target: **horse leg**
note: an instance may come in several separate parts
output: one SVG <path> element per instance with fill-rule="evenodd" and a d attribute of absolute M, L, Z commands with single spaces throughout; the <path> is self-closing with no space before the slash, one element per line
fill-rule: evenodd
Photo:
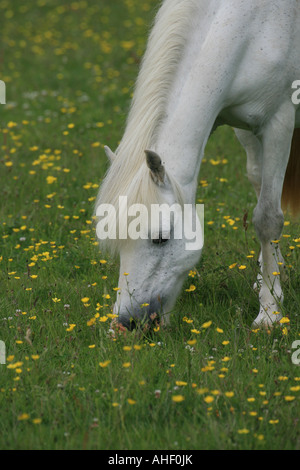
<path fill-rule="evenodd" d="M 247 175 L 249 180 L 252 184 L 255 190 L 258 200 L 261 190 L 262 168 L 262 156 L 263 152 L 261 140 L 255 135 L 250 131 L 235 129 L 235 133 L 239 141 L 244 148 L 247 154 Z"/>
<path fill-rule="evenodd" d="M 244 148 L 246 152 L 247 156 L 247 175 L 249 180 L 253 186 L 258 200 L 261 191 L 262 169 L 262 156 L 263 152 L 261 140 L 254 134 L 250 131 L 243 130 L 239 129 L 235 129 L 235 133 L 239 141 Z M 261 267 L 262 256 L 260 252 L 260 254 L 258 262 L 260 270 L 257 276 L 257 281 L 253 284 L 253 289 L 258 291 L 261 286 L 262 282 Z"/>
<path fill-rule="evenodd" d="M 247 157 L 247 175 L 249 180 L 253 186 L 258 200 L 259 199 L 262 181 L 262 168 L 263 150 L 262 141 L 254 134 L 250 131 L 235 129 L 235 133 L 239 141 L 246 151 Z M 262 285 L 262 253 L 261 250 L 258 261 L 259 271 L 256 282 L 253 284 L 253 289 L 258 292 Z M 285 276 L 284 265 L 284 260 L 280 251 L 279 244 L 276 251 L 281 275 Z"/>
<path fill-rule="evenodd" d="M 279 274 L 282 261 L 282 257 L 279 250 L 278 241 L 281 235 L 284 219 L 281 207 L 281 200 L 283 184 L 290 153 L 291 143 L 294 130 L 295 118 L 295 111 L 291 103 L 284 103 L 264 128 L 260 136 L 262 153 L 261 164 L 261 187 L 256 208 L 253 215 L 253 222 L 261 244 L 261 263 L 262 277 L 259 295 L 260 305 L 260 311 L 254 323 L 256 325 L 270 325 L 281 319 L 280 305 L 283 301 L 283 295 Z"/>

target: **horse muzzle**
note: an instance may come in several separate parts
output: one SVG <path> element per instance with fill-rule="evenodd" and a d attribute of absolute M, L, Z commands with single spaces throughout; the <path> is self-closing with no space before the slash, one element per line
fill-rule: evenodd
<path fill-rule="evenodd" d="M 162 302 L 160 298 L 149 301 L 149 303 L 144 303 L 140 305 L 121 306 L 118 308 L 115 303 L 114 311 L 118 316 L 116 319 L 117 322 L 126 328 L 131 331 L 137 328 L 143 328 L 159 322 L 161 321 L 163 313 Z"/>

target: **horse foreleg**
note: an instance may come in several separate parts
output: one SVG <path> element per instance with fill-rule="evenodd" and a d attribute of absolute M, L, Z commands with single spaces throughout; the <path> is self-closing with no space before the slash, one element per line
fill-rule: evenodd
<path fill-rule="evenodd" d="M 280 279 L 280 272 L 283 261 L 278 244 L 282 231 L 284 220 L 281 204 L 282 189 L 290 152 L 295 120 L 295 111 L 290 103 L 285 103 L 268 123 L 261 134 L 262 152 L 261 188 L 257 205 L 254 211 L 253 218 L 254 225 L 261 244 L 261 273 L 259 298 L 260 302 L 260 311 L 254 323 L 256 325 L 270 325 L 281 319 L 280 307 L 283 301 L 283 294 Z"/>
<path fill-rule="evenodd" d="M 260 139 L 254 134 L 250 131 L 243 130 L 239 129 L 235 129 L 235 133 L 239 141 L 245 149 L 247 156 L 247 175 L 249 180 L 253 186 L 258 200 L 261 191 L 262 173 L 262 160 L 263 152 L 262 143 Z M 259 267 L 259 271 L 256 282 L 254 283 L 253 288 L 256 291 L 260 289 L 262 284 L 262 277 L 261 273 L 262 261 L 262 256 L 260 251 L 258 263 Z"/>

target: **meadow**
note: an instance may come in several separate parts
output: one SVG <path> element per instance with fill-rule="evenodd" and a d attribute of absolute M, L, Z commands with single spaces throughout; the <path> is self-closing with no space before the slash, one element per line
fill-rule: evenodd
<path fill-rule="evenodd" d="M 201 261 L 189 274 L 171 317 L 171 325 L 166 328 L 155 327 L 151 332 L 130 332 L 113 337 L 110 330 L 113 303 L 118 285 L 119 263 L 98 249 L 93 218 L 95 198 L 108 165 L 103 146 L 117 147 L 122 134 L 148 32 L 159 4 L 158 0 L 81 0 L 70 2 L 63 0 L 0 0 L 0 79 L 6 83 L 6 105 L 0 105 L 0 340 L 6 344 L 6 364 L 0 364 L 0 449 L 151 449 L 160 450 L 245 449 L 300 450 L 299 412 L 300 368 L 292 362 L 293 343 L 300 339 L 300 225 L 288 213 L 280 245 L 287 264 L 287 280 L 284 284 L 283 321 L 270 330 L 250 327 L 259 309 L 257 294 L 252 288 L 256 278 L 259 245 L 251 220 L 256 195 L 246 177 L 246 156 L 230 127 L 220 128 L 210 139 L 200 173 L 197 201 L 205 204 L 205 247 Z"/>

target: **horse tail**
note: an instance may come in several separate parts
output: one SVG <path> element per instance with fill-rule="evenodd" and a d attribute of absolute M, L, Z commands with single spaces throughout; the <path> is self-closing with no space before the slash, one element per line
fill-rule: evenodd
<path fill-rule="evenodd" d="M 300 127 L 299 129 L 295 129 L 292 141 L 290 156 L 289 161 L 286 172 L 285 177 L 283 188 L 282 199 L 282 206 L 286 211 L 289 207 L 293 216 L 297 216 L 300 212 Z"/>

